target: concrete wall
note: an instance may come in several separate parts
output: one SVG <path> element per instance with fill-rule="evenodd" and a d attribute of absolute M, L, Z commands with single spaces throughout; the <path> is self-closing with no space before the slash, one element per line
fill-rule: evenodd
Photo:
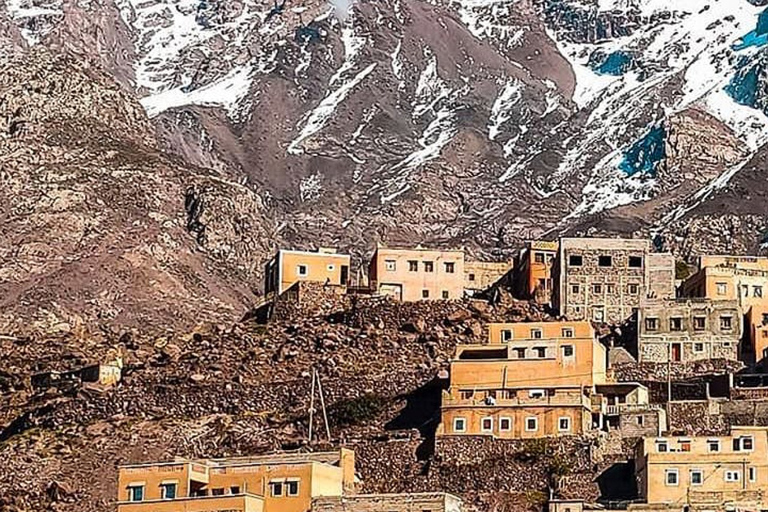
<path fill-rule="evenodd" d="M 300 281 L 320 283 L 328 283 L 332 285 L 346 285 L 347 281 L 342 283 L 342 276 L 346 273 L 346 280 L 349 281 L 350 263 L 350 256 L 346 255 L 327 252 L 312 252 L 282 250 L 266 265 L 265 276 L 265 293 L 275 292 L 279 295 L 296 283 Z M 306 272 L 303 276 L 299 271 L 301 266 Z"/>
<path fill-rule="evenodd" d="M 464 265 L 465 281 L 464 285 L 465 289 L 473 291 L 485 291 L 500 280 L 507 277 L 513 270 L 513 262 L 493 262 L 471 261 L 465 261 Z"/>
<path fill-rule="evenodd" d="M 557 406 L 547 405 L 547 399 L 542 399 L 543 404 L 539 406 L 521 406 L 517 407 L 495 406 L 457 407 L 443 408 L 441 418 L 441 424 L 438 430 L 438 435 L 449 435 L 472 436 L 483 435 L 503 439 L 528 439 L 555 436 L 580 435 L 591 429 L 591 414 L 590 410 L 581 405 L 575 406 Z M 464 418 L 466 427 L 464 431 L 454 430 L 455 418 Z M 492 421 L 492 429 L 488 431 L 483 430 L 482 420 L 490 417 Z M 536 430 L 525 429 L 528 418 L 536 418 Z M 502 418 L 510 419 L 510 430 L 501 430 Z M 564 418 L 569 418 L 569 429 L 560 429 L 560 420 Z"/>

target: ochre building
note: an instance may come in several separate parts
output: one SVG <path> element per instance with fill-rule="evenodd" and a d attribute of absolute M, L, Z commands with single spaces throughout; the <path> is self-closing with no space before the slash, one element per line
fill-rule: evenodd
<path fill-rule="evenodd" d="M 210 512 L 226 510 L 245 512 L 308 512 L 314 497 L 338 497 L 355 490 L 354 452 L 343 449 L 336 452 L 289 454 L 223 459 L 191 460 L 178 460 L 171 462 L 119 466 L 118 499 L 118 512 Z"/>
<path fill-rule="evenodd" d="M 685 505 L 697 510 L 729 510 L 733 509 L 762 510 L 768 508 L 768 427 L 733 427 L 729 436 L 700 436 L 647 437 L 641 440 L 636 449 L 635 464 L 639 493 L 646 505 L 631 506 L 631 510 L 647 510 L 649 505 L 655 509 L 684 510 Z"/>
<path fill-rule="evenodd" d="M 594 394 L 594 386 L 606 381 L 606 349 L 596 338 L 590 322 L 532 323 L 490 324 L 488 344 L 459 345 L 450 366 L 450 387 L 442 396 L 442 419 L 438 435 L 487 435 L 502 438 L 535 438 L 551 436 L 580 434 L 590 429 L 594 421 L 601 425 L 600 415 L 603 402 Z"/>
<path fill-rule="evenodd" d="M 296 283 L 302 281 L 320 283 L 338 287 L 346 287 L 349 281 L 350 265 L 350 256 L 346 254 L 338 254 L 335 249 L 322 248 L 315 252 L 287 250 L 279 250 L 273 259 L 268 262 L 265 268 L 265 294 L 273 294 L 280 295 Z"/>
<path fill-rule="evenodd" d="M 374 254 L 369 266 L 369 283 L 373 292 L 403 301 L 440 300 L 455 300 L 464 297 L 465 270 L 464 265 L 464 252 L 460 250 L 448 251 L 421 249 L 395 249 L 379 246 Z"/>
<path fill-rule="evenodd" d="M 518 255 L 518 260 L 516 276 L 516 292 L 520 297 L 534 300 L 539 303 L 549 303 L 552 296 L 553 286 L 552 270 L 559 246 L 559 242 L 541 241 L 528 241 Z"/>

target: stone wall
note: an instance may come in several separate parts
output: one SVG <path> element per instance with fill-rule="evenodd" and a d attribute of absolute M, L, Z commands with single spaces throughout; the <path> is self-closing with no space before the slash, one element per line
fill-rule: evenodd
<path fill-rule="evenodd" d="M 644 303 L 638 314 L 638 341 L 639 361 L 663 363 L 671 359 L 676 362 L 696 361 L 714 359 L 738 360 L 740 339 L 742 334 L 741 309 L 736 301 L 665 300 Z M 720 322 L 723 317 L 731 318 L 731 329 L 724 329 Z M 679 328 L 673 331 L 673 320 L 679 320 Z"/>
<path fill-rule="evenodd" d="M 651 408 L 634 411 L 626 411 L 621 413 L 619 417 L 619 430 L 623 438 L 634 438 L 659 435 L 659 432 L 665 430 L 666 424 L 666 414 L 664 410 L 660 408 Z"/>
<path fill-rule="evenodd" d="M 343 497 L 321 497 L 312 499 L 312 512 L 448 512 L 461 512 L 463 505 L 459 498 L 445 493 L 413 493 L 411 494 L 383 494 L 355 495 Z"/>

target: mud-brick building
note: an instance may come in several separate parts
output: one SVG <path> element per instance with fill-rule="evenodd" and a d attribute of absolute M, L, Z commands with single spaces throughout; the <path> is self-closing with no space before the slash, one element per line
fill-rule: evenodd
<path fill-rule="evenodd" d="M 517 258 L 515 276 L 515 290 L 517 295 L 522 298 L 531 299 L 543 304 L 550 303 L 554 286 L 553 283 L 552 270 L 559 246 L 557 241 L 528 241 L 521 250 Z"/>
<path fill-rule="evenodd" d="M 664 363 L 669 362 L 686 362 L 713 359 L 738 360 L 740 355 L 740 342 L 742 338 L 742 312 L 737 300 L 681 299 L 671 299 L 660 301 L 648 301 L 637 311 L 638 347 L 638 357 L 640 362 Z"/>
<path fill-rule="evenodd" d="M 489 343 L 459 345 L 450 366 L 450 384 L 442 399 L 442 421 L 437 435 L 481 435 L 513 439 L 582 434 L 592 428 L 593 421 L 599 425 L 602 400 L 593 402 L 594 385 L 606 380 L 606 349 L 596 338 L 594 330 L 589 322 L 527 323 L 489 324 Z"/>
<path fill-rule="evenodd" d="M 464 261 L 464 268 L 465 281 L 464 286 L 465 290 L 470 296 L 487 290 L 498 282 L 508 280 L 512 273 L 514 265 L 511 261 L 496 262 L 484 261 Z"/>
<path fill-rule="evenodd" d="M 198 460 L 179 459 L 169 462 L 119 466 L 117 511 L 122 512 L 214 512 L 234 510 L 245 512 L 305 512 L 310 509 L 312 499 L 321 496 L 341 496 L 355 491 L 354 451 L 343 449 L 333 452 L 266 455 L 267 456 Z"/>
<path fill-rule="evenodd" d="M 334 248 L 321 248 L 316 251 L 279 250 L 276 254 L 265 266 L 265 279 L 264 286 L 265 294 L 280 295 L 298 282 L 311 282 L 325 284 L 336 287 L 341 290 L 347 286 L 350 274 L 350 256 L 346 254 L 339 254 Z"/>
<path fill-rule="evenodd" d="M 590 238 L 561 238 L 554 268 L 554 279 L 557 284 L 554 291 L 553 304 L 563 315 L 572 320 L 588 320 L 597 322 L 620 323 L 630 318 L 643 301 L 649 298 L 662 299 L 675 297 L 674 268 L 674 257 L 668 253 L 654 253 L 649 240 Z"/>
<path fill-rule="evenodd" d="M 379 246 L 373 256 L 369 266 L 369 284 L 374 293 L 392 297 L 398 300 L 409 302 L 427 300 L 453 300 L 462 298 L 464 294 L 465 271 L 464 267 L 465 257 L 463 250 L 432 250 L 419 248 L 405 249 Z"/>
<path fill-rule="evenodd" d="M 378 494 L 351 495 L 340 497 L 319 497 L 312 500 L 312 512 L 463 512 L 463 501 L 458 497 L 447 493 L 437 492 L 430 493 Z"/>
<path fill-rule="evenodd" d="M 631 505 L 629 510 L 637 512 L 648 510 L 768 510 L 768 460 L 765 455 L 768 450 L 768 427 L 732 427 L 730 435 L 698 437 L 694 436 L 646 437 L 638 443 L 635 456 L 635 468 L 639 493 L 644 503 Z"/>

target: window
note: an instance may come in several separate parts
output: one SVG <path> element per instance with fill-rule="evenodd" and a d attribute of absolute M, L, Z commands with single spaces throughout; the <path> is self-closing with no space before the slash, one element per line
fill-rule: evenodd
<path fill-rule="evenodd" d="M 694 469 L 690 471 L 690 483 L 695 486 L 702 485 L 703 481 L 703 474 L 702 470 Z"/>
<path fill-rule="evenodd" d="M 742 285 L 742 294 L 744 297 L 748 297 L 749 295 L 749 286 L 747 285 Z"/>
<path fill-rule="evenodd" d="M 573 338 L 574 336 L 574 332 L 573 328 L 572 328 L 567 327 L 562 329 L 562 337 L 565 338 Z"/>
<path fill-rule="evenodd" d="M 307 265 L 297 265 L 297 275 L 300 276 L 307 276 L 308 274 L 308 269 Z"/>
<path fill-rule="evenodd" d="M 694 330 L 700 331 L 706 329 L 706 317 L 700 316 L 696 316 L 693 320 L 694 326 Z"/>
<path fill-rule="evenodd" d="M 468 280 L 471 282 L 474 282 L 475 280 L 475 275 L 474 273 L 470 273 L 468 276 Z"/>
<path fill-rule="evenodd" d="M 755 482 L 757 479 L 757 468 L 755 467 L 749 467 L 748 470 L 748 477 L 750 482 Z"/>
<path fill-rule="evenodd" d="M 455 271 L 455 262 L 445 262 L 444 264 L 445 272 L 448 273 L 454 273 Z"/>
<path fill-rule="evenodd" d="M 561 432 L 569 432 L 571 429 L 571 418 L 569 417 L 560 417 L 558 421 L 558 430 Z"/>
<path fill-rule="evenodd" d="M 544 347 L 534 347 L 534 349 L 536 352 L 536 356 L 539 358 L 546 358 L 546 348 Z"/>
<path fill-rule="evenodd" d="M 606 290 L 608 294 L 613 294 L 614 292 L 614 285 L 609 283 L 610 284 L 606 284 Z"/>
<path fill-rule="evenodd" d="M 270 493 L 272 497 L 279 497 L 283 496 L 284 489 L 283 488 L 284 486 L 282 481 L 271 481 L 269 484 L 270 489 Z"/>
<path fill-rule="evenodd" d="M 707 441 L 707 443 L 708 451 L 712 453 L 719 452 L 720 452 L 720 440 L 715 439 L 711 439 Z"/>
<path fill-rule="evenodd" d="M 720 319 L 720 326 L 721 330 L 731 330 L 732 328 L 732 317 L 728 316 L 721 316 Z"/>
<path fill-rule="evenodd" d="M 569 258 L 569 266 L 582 266 L 583 262 L 583 259 L 581 255 L 570 255 Z"/>
<path fill-rule="evenodd" d="M 212 489 L 211 490 L 211 495 L 214 496 L 223 496 L 224 494 L 224 488 L 214 488 Z"/>
<path fill-rule="evenodd" d="M 431 261 L 425 261 L 423 262 L 424 266 L 424 271 L 427 272 L 433 272 L 434 270 L 434 263 Z"/>
<path fill-rule="evenodd" d="M 536 417 L 527 417 L 526 419 L 525 430 L 529 432 L 534 432 L 538 430 L 538 421 Z"/>
<path fill-rule="evenodd" d="M 683 440 L 679 440 L 679 448 L 681 452 L 690 452 L 691 450 L 691 441 L 687 439 Z"/>
<path fill-rule="evenodd" d="M 726 482 L 736 482 L 740 481 L 740 472 L 735 470 L 726 470 L 725 473 L 724 478 Z"/>
<path fill-rule="evenodd" d="M 668 452 L 668 445 L 667 441 L 663 440 L 665 441 L 656 441 L 656 444 L 657 452 L 662 453 Z"/>
<path fill-rule="evenodd" d="M 753 296 L 758 298 L 762 298 L 763 296 L 763 290 L 762 286 L 753 286 Z"/>
<path fill-rule="evenodd" d="M 700 342 L 696 342 L 698 343 L 694 343 L 693 347 L 693 351 L 696 353 L 700 353 L 704 352 L 704 344 Z"/>
<path fill-rule="evenodd" d="M 396 271 L 396 261 L 394 260 L 385 260 L 385 267 L 386 271 L 390 271 L 391 272 Z"/>
<path fill-rule="evenodd" d="M 598 257 L 598 265 L 601 267 L 611 267 L 612 265 L 612 257 L 607 255 L 602 255 Z"/>
<path fill-rule="evenodd" d="M 512 330 L 506 329 L 501 331 L 501 342 L 505 342 L 509 341 L 513 339 L 513 334 Z"/>
<path fill-rule="evenodd" d="M 762 325 L 768 325 L 768 313 L 763 313 L 762 316 Z"/>
<path fill-rule="evenodd" d="M 670 318 L 670 331 L 682 331 L 683 329 L 683 323 L 682 318 L 676 317 L 672 318 Z"/>
<path fill-rule="evenodd" d="M 418 272 L 418 261 L 413 260 L 409 260 L 408 262 L 409 268 L 409 272 Z"/>
<path fill-rule="evenodd" d="M 333 272 L 335 269 L 335 265 L 333 264 L 329 264 L 327 265 L 327 269 L 329 272 Z"/>
<path fill-rule="evenodd" d="M 629 293 L 633 295 L 637 295 L 639 292 L 639 285 L 634 283 L 628 285 L 628 289 Z"/>
<path fill-rule="evenodd" d="M 286 481 L 285 487 L 286 485 L 286 495 L 289 496 L 294 496 L 294 497 L 299 495 L 299 480 L 293 479 Z"/>
<path fill-rule="evenodd" d="M 637 416 L 636 421 L 637 425 L 639 426 L 643 426 L 644 424 L 644 417 L 642 416 Z"/>
<path fill-rule="evenodd" d="M 465 432 L 466 428 L 466 422 L 465 418 L 454 418 L 453 427 L 454 432 Z"/>
<path fill-rule="evenodd" d="M 716 285 L 717 291 L 717 295 L 723 295 L 723 296 L 727 294 L 727 283 L 717 283 Z"/>
<path fill-rule="evenodd" d="M 545 263 L 545 255 L 542 253 L 536 252 L 538 253 L 534 253 L 534 261 L 537 263 Z"/>
<path fill-rule="evenodd" d="M 422 289 L 422 298 L 429 298 L 430 295 L 429 290 L 424 289 L 423 291 Z"/>
<path fill-rule="evenodd" d="M 230 488 L 230 494 L 235 495 L 240 494 L 240 487 L 238 486 L 233 486 L 231 487 Z"/>
<path fill-rule="evenodd" d="M 502 431 L 510 431 L 511 429 L 511 418 L 505 417 L 503 417 L 499 419 L 499 430 Z"/>
<path fill-rule="evenodd" d="M 643 264 L 643 257 L 641 256 L 630 256 L 628 261 L 629 267 L 634 268 L 642 268 Z"/>
<path fill-rule="evenodd" d="M 449 292 L 445 290 L 443 290 L 442 293 L 442 299 L 449 299 Z"/>
<path fill-rule="evenodd" d="M 543 334 L 541 329 L 531 329 L 531 338 L 534 339 L 541 339 Z"/>
<path fill-rule="evenodd" d="M 144 497 L 144 485 L 132 485 L 128 487 L 129 501 L 134 502 L 138 502 L 143 501 Z"/>
<path fill-rule="evenodd" d="M 490 417 L 486 417 L 481 419 L 481 431 L 484 432 L 492 432 L 493 430 L 493 419 Z"/>
<path fill-rule="evenodd" d="M 753 447 L 753 440 L 752 436 L 741 436 L 733 439 L 733 451 L 752 451 Z"/>
<path fill-rule="evenodd" d="M 160 485 L 161 491 L 161 499 L 176 499 L 177 483 L 164 483 Z"/>
<path fill-rule="evenodd" d="M 518 347 L 513 349 L 514 350 L 516 359 L 525 359 L 526 348 Z"/>
<path fill-rule="evenodd" d="M 580 292 L 580 285 L 578 284 L 574 284 L 571 286 L 571 290 L 572 294 L 579 294 Z"/>
<path fill-rule="evenodd" d="M 472 390 L 460 390 L 460 395 L 461 399 L 466 400 L 467 400 L 471 399 L 474 395 L 474 391 Z"/>
<path fill-rule="evenodd" d="M 529 397 L 532 398 L 543 398 L 545 395 L 545 391 L 541 389 L 531 389 L 533 390 L 529 390 Z"/>
<path fill-rule="evenodd" d="M 602 285 L 599 283 L 595 283 L 597 284 L 593 284 L 593 293 L 596 294 L 601 294 L 602 292 Z"/>
<path fill-rule="evenodd" d="M 563 357 L 572 357 L 574 353 L 574 349 L 572 345 L 565 345 L 562 347 Z"/>
<path fill-rule="evenodd" d="M 665 472 L 665 482 L 667 486 L 677 486 L 679 483 L 679 477 L 677 469 L 666 469 Z"/>
<path fill-rule="evenodd" d="M 653 332 L 658 331 L 658 326 L 659 322 L 658 318 L 646 318 L 645 322 L 646 330 L 647 331 Z"/>

